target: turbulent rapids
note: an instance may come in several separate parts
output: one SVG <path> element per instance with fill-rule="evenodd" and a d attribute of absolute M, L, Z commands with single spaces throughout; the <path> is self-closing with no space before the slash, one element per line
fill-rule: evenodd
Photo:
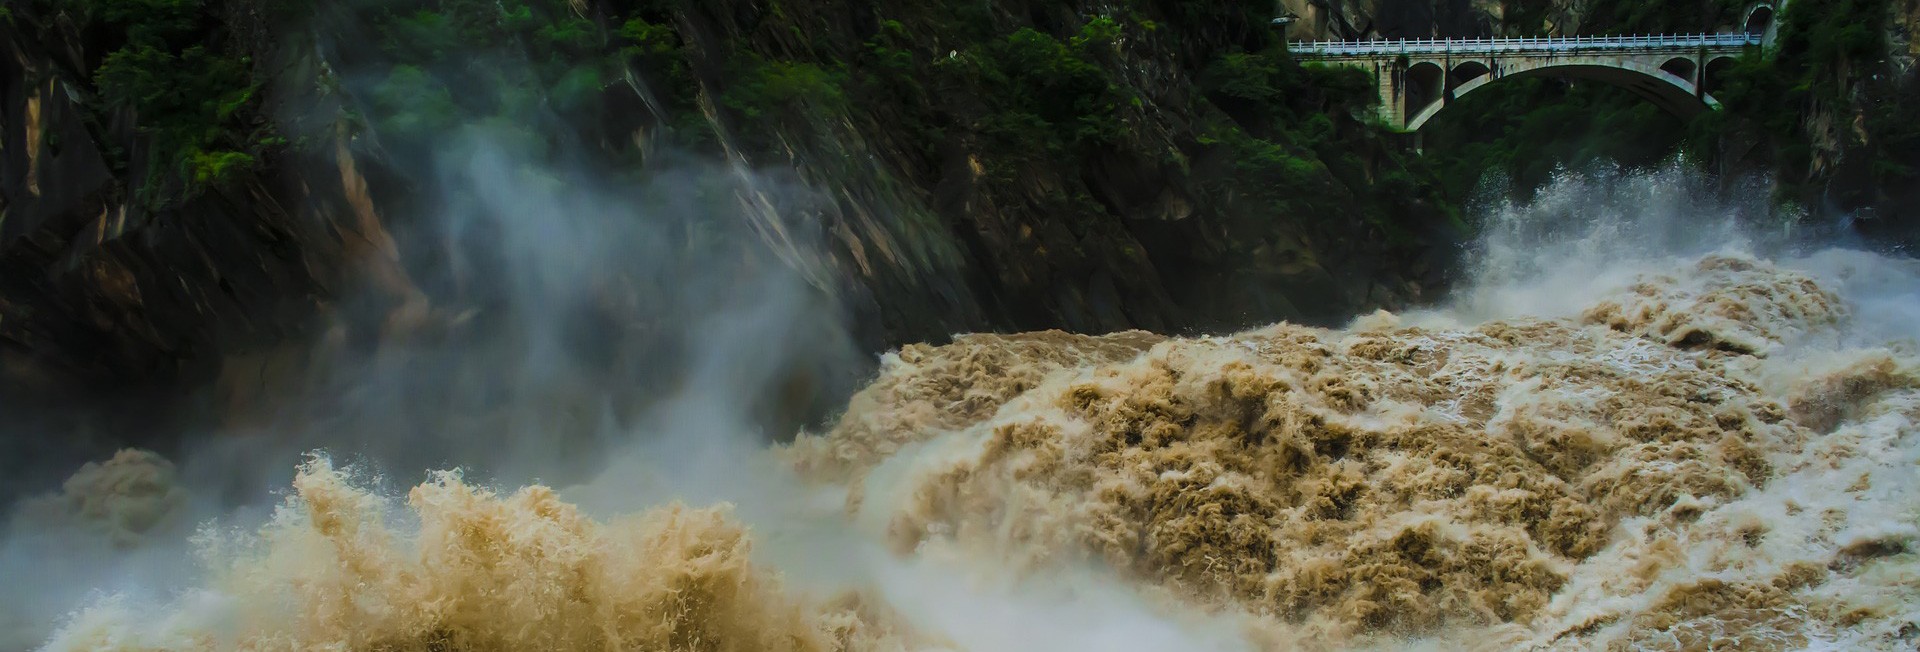
<path fill-rule="evenodd" d="M 573 504 L 573 487 L 493 490 L 446 471 L 398 496 L 373 479 L 313 456 L 264 525 L 245 531 L 210 523 L 192 541 L 205 568 L 167 596 L 96 594 L 53 626 L 46 650 L 605 650 L 1396 649 L 1914 649 L 1920 635 L 1920 363 L 1908 322 L 1919 272 L 1912 261 L 1830 249 L 1776 260 L 1732 251 L 1665 260 L 1578 299 L 1574 310 L 1468 318 L 1466 310 L 1368 315 L 1339 330 L 1280 324 L 1228 336 L 978 334 L 896 350 L 830 429 L 748 454 L 733 473 L 772 467 L 771 493 L 827 497 L 779 503 L 779 518 L 678 502 L 603 519 Z M 16 518 L 125 551 L 180 526 L 171 465 L 132 451 L 77 473 L 60 494 L 37 499 Z M 789 530 L 802 521 L 842 533 L 847 560 L 810 564 Z"/>
<path fill-rule="evenodd" d="M 1915 418 L 1920 416 L 1920 378 L 1910 357 L 1887 350 L 1849 351 L 1785 380 L 1752 353 L 1846 322 L 1844 301 L 1805 276 L 1746 258 L 1710 256 L 1675 277 L 1650 277 L 1570 320 L 1499 320 L 1468 329 L 1411 328 L 1384 314 L 1334 332 L 1282 325 L 1223 338 L 1165 339 L 1144 334 L 967 336 L 946 347 L 903 350 L 830 435 L 800 441 L 793 458 L 813 477 L 858 483 L 895 464 L 887 496 L 853 504 L 889 515 L 888 538 L 905 554 L 932 538 L 956 540 L 1006 563 L 1040 566 L 1065 557 L 1087 556 L 1192 603 L 1247 611 L 1274 641 L 1352 641 L 1490 627 L 1461 639 L 1587 647 L 1604 643 L 1656 648 L 1798 649 L 1820 639 L 1912 641 L 1920 578 L 1912 562 Z"/>

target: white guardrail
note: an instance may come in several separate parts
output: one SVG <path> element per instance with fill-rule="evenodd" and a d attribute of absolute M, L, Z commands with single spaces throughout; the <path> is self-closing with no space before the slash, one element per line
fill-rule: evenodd
<path fill-rule="evenodd" d="M 1361 56 L 1391 54 L 1407 54 L 1511 52 L 1543 52 L 1609 50 L 1637 50 L 1679 48 L 1735 48 L 1761 44 L 1761 35 L 1738 33 L 1707 34 L 1610 37 L 1589 36 L 1567 37 L 1445 39 L 1413 39 L 1358 41 L 1318 41 L 1289 43 L 1289 49 L 1296 54 L 1332 56 Z"/>

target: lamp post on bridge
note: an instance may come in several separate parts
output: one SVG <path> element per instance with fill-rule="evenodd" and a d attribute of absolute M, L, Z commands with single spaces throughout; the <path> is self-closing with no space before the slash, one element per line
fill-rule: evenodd
<path fill-rule="evenodd" d="M 1269 24 L 1270 29 L 1281 32 L 1284 41 L 1285 31 L 1290 25 L 1298 20 L 1298 16 L 1287 8 L 1285 0 L 1273 0 L 1273 12 L 1276 17 L 1272 19 Z"/>
<path fill-rule="evenodd" d="M 1289 12 L 1285 12 L 1271 20 L 1268 27 L 1280 35 L 1280 46 L 1283 51 L 1290 51 L 1290 44 L 1286 33 L 1289 26 L 1298 20 L 1298 16 Z"/>

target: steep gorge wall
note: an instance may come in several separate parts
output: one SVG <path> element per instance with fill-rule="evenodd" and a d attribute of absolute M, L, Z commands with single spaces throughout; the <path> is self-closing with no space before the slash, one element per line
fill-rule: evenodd
<path fill-rule="evenodd" d="M 0 346 L 8 400 L 44 404 L 36 395 L 139 400 L 120 429 L 165 430 L 153 415 L 229 414 L 241 407 L 182 403 L 187 396 L 243 403 L 298 378 L 314 340 L 381 343 L 484 311 L 486 298 L 464 284 L 439 280 L 443 243 L 415 228 L 437 205 L 425 150 L 436 130 L 463 123 L 521 124 L 520 134 L 615 178 L 646 179 L 683 167 L 739 166 L 806 186 L 807 202 L 734 189 L 729 213 L 758 243 L 839 298 L 868 351 L 968 331 L 1061 327 L 1077 331 L 1219 329 L 1283 319 L 1321 321 L 1431 297 L 1444 279 L 1447 243 L 1460 236 L 1453 210 L 1421 189 L 1421 170 L 1390 137 L 1365 123 L 1371 93 L 1354 75 L 1303 70 L 1280 54 L 1265 11 L 1180 0 L 1108 3 L 1013 1 L 953 5 L 721 1 L 256 3 L 248 0 L 160 3 L 33 0 L 0 11 L 0 134 Z M 824 256 L 793 258 L 785 234 L 823 244 Z M 668 319 L 640 308 L 627 321 Z M 470 88 L 508 89 L 476 101 Z M 509 78 L 487 66 L 522 67 Z"/>

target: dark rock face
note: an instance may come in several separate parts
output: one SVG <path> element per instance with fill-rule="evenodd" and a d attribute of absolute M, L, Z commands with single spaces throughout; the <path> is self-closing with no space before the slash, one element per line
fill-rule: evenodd
<path fill-rule="evenodd" d="M 1447 209 L 1403 185 L 1410 172 L 1400 146 L 1363 124 L 1369 110 L 1312 87 L 1261 88 L 1262 103 L 1321 121 L 1313 141 L 1290 142 L 1291 117 L 1222 111 L 1246 90 L 1201 81 L 1227 55 L 1261 52 L 1276 43 L 1262 12 L 1172 0 L 1143 3 L 1112 40 L 1086 45 L 1074 35 L 1103 14 L 1101 3 L 1012 0 L 982 4 L 963 37 L 941 10 L 822 0 L 788 3 L 779 11 L 745 0 L 693 3 L 604 1 L 551 4 L 597 31 L 590 40 L 614 51 L 624 22 L 641 16 L 672 31 L 676 75 L 637 64 L 598 86 L 581 105 L 556 110 L 555 139 L 580 143 L 589 167 L 646 171 L 680 155 L 787 175 L 818 194 L 811 204 L 740 209 L 770 251 L 786 246 L 770 234 L 792 228 L 825 251 L 795 253 L 849 314 L 859 347 L 871 351 L 967 331 L 1060 328 L 1083 332 L 1220 330 L 1279 320 L 1333 321 L 1365 310 L 1426 300 L 1444 279 L 1448 243 L 1459 235 Z M 247 114 L 298 141 L 262 151 L 259 164 L 219 184 L 147 201 L 153 139 L 143 116 L 105 104 L 95 78 L 104 45 L 73 9 L 26 2 L 0 21 L 0 362 L 5 394 L 135 398 L 153 414 L 178 414 L 184 406 L 225 415 L 258 394 L 328 327 L 367 342 L 428 328 L 480 299 L 431 275 L 445 244 L 408 224 L 432 194 L 412 160 L 380 145 L 400 137 L 356 116 L 379 106 L 352 86 L 316 92 L 335 71 L 378 76 L 392 69 L 346 32 L 316 48 L 311 24 L 275 28 L 246 0 L 209 5 L 200 20 L 206 44 L 250 62 L 260 97 Z M 1022 69 L 945 73 L 968 61 L 1021 56 L 1034 43 L 1057 49 L 1068 80 L 1094 79 L 1093 135 L 1040 143 L 1008 129 L 1007 116 L 1041 120 L 1040 134 L 1060 134 L 1087 122 L 1045 113 L 1051 77 L 1020 88 Z M 788 97 L 759 108 L 738 99 L 757 89 L 742 60 L 835 70 L 846 98 Z M 1374 16 L 1380 30 L 1413 35 L 1484 29 L 1466 0 L 1395 4 Z M 905 72 L 881 81 L 873 53 L 884 44 Z M 674 130 L 711 132 L 698 146 L 662 140 Z M 1284 61 L 1267 71 L 1299 85 L 1299 69 Z M 1254 151 L 1282 157 L 1256 166 Z"/>
<path fill-rule="evenodd" d="M 1068 328 L 1075 331 L 1222 329 L 1281 319 L 1340 319 L 1360 308 L 1419 300 L 1441 271 L 1382 259 L 1392 247 L 1370 218 L 1380 218 L 1366 179 L 1305 173 L 1297 193 L 1316 199 L 1315 214 L 1290 214 L 1234 196 L 1239 153 L 1209 144 L 1206 123 L 1223 115 L 1198 78 L 1214 59 L 1272 38 L 1263 22 L 1270 12 L 1195 15 L 1194 3 L 1155 2 L 1141 12 L 1158 20 L 1158 29 L 1134 31 L 1091 60 L 1137 105 L 1116 112 L 1125 132 L 1116 140 L 1055 155 L 1010 146 L 979 126 L 997 119 L 995 89 L 934 77 L 917 90 L 925 96 L 899 106 L 856 107 L 841 121 L 779 129 L 783 149 L 742 148 L 756 164 L 797 168 L 808 181 L 844 198 L 841 207 L 887 205 L 895 216 L 874 222 L 828 216 L 869 246 L 861 265 L 847 265 L 880 304 L 913 313 L 927 292 L 959 298 L 949 321 L 888 330 L 883 344 L 938 338 L 959 330 Z M 697 53 L 740 47 L 772 57 L 823 62 L 855 60 L 876 36 L 869 27 L 898 17 L 904 36 L 898 46 L 916 57 L 965 60 L 971 42 L 935 21 L 917 22 L 883 5 L 840 5 L 799 32 L 745 3 L 720 2 L 676 14 Z M 991 35 L 1031 28 L 1065 37 L 1101 11 L 1093 2 L 1000 2 L 982 20 Z M 1407 252 L 1411 259 L 1445 232 L 1442 211 L 1405 196 L 1395 225 L 1429 229 Z M 1394 147 L 1378 144 L 1351 152 L 1368 169 L 1400 167 Z M 723 96 L 732 81 L 718 75 L 700 80 L 702 95 Z M 928 141 L 915 143 L 897 122 L 933 123 Z M 1327 105 L 1338 129 L 1362 131 L 1341 106 Z M 825 161 L 873 160 L 877 167 L 835 167 Z M 923 255 L 901 255 L 900 243 L 922 243 Z"/>
<path fill-rule="evenodd" d="M 182 403 L 237 362 L 300 341 L 334 290 L 355 279 L 383 273 L 374 244 L 386 237 L 376 214 L 354 210 L 372 206 L 349 159 L 323 155 L 287 159 L 228 185 L 158 207 L 140 200 L 147 141 L 130 112 L 102 112 L 84 64 L 99 58 L 65 15 L 28 17 L 25 7 L 0 24 L 0 258 L 0 396 L 10 420 L 0 441 L 0 474 L 19 481 L 40 470 L 58 474 L 64 459 L 97 455 L 125 442 L 160 443 L 168 438 L 177 416 L 204 413 Z"/>
<path fill-rule="evenodd" d="M 1282 5 L 1305 21 L 1290 30 L 1296 38 L 1360 40 L 1375 38 L 1395 39 L 1484 37 L 1495 34 L 1499 26 L 1501 3 L 1489 5 L 1468 0 L 1287 0 Z"/>

